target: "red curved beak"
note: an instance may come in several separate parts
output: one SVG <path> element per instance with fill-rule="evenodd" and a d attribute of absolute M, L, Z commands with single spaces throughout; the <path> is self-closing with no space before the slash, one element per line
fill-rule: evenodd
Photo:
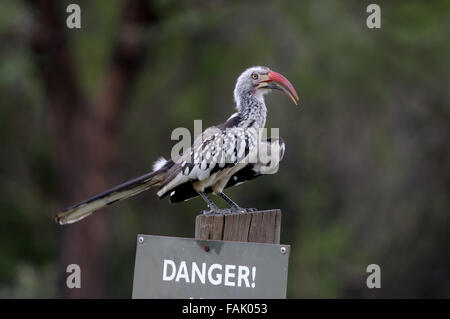
<path fill-rule="evenodd" d="M 298 94 L 292 85 L 287 78 L 286 78 L 282 75 L 274 71 L 270 71 L 268 74 L 269 80 L 265 82 L 271 82 L 275 85 L 274 86 L 270 85 L 269 88 L 277 89 L 282 91 L 287 95 L 288 95 L 293 102 L 297 105 L 297 103 L 299 100 Z"/>

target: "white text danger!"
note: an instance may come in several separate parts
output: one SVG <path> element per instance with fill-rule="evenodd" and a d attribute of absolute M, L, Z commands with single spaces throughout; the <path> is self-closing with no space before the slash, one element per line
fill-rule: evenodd
<path fill-rule="evenodd" d="M 209 265 L 205 263 L 198 264 L 195 262 L 187 263 L 184 261 L 180 261 L 178 265 L 174 260 L 164 259 L 162 279 L 166 281 L 184 282 L 192 284 L 202 284 L 221 285 L 233 287 L 242 287 L 255 288 L 255 283 L 256 267 L 250 267 L 241 265 L 217 264 L 217 263 Z"/>

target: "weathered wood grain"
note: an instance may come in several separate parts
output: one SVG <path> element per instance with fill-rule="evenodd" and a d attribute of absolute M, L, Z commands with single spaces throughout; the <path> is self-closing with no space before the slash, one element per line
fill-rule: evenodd
<path fill-rule="evenodd" d="M 272 210 L 268 210 L 242 213 L 238 214 L 218 215 L 207 215 L 201 214 L 196 217 L 195 232 L 195 238 L 201 240 L 221 240 L 247 242 L 269 243 L 280 244 L 281 210 L 277 209 Z"/>

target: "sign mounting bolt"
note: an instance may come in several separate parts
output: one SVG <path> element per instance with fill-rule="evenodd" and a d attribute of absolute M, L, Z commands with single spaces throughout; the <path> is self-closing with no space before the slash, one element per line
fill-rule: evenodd
<path fill-rule="evenodd" d="M 281 247 L 280 250 L 281 254 L 285 254 L 287 250 L 286 247 Z"/>
<path fill-rule="evenodd" d="M 141 245 L 144 241 L 144 240 L 143 236 L 139 236 L 138 241 Z"/>

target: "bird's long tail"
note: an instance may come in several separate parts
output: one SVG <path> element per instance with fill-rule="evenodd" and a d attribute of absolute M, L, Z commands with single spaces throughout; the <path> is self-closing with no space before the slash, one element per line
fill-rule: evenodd
<path fill-rule="evenodd" d="M 74 223 L 90 215 L 97 210 L 127 198 L 131 197 L 149 189 L 150 187 L 158 185 L 161 181 L 169 167 L 169 161 L 164 161 L 165 164 L 151 172 L 119 185 L 113 188 L 66 209 L 60 213 L 54 216 L 54 220 L 61 225 Z"/>

